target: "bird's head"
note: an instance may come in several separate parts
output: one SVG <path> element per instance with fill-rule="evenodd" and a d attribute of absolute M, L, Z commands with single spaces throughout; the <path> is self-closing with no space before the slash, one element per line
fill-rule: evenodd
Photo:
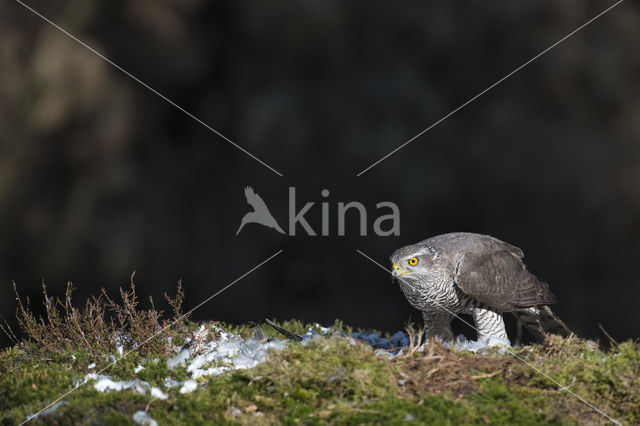
<path fill-rule="evenodd" d="M 394 280 L 399 278 L 403 281 L 412 281 L 430 274 L 434 266 L 438 262 L 439 254 L 432 246 L 415 244 L 416 245 L 408 245 L 396 250 L 390 257 L 392 265 L 392 273 Z"/>

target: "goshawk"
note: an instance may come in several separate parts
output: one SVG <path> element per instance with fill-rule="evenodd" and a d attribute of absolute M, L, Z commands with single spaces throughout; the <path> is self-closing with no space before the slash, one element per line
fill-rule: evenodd
<path fill-rule="evenodd" d="M 545 333 L 567 335 L 571 332 L 547 305 L 557 302 L 547 284 L 539 280 L 528 271 L 522 260 L 524 255 L 521 249 L 490 236 L 471 233 L 450 233 L 433 237 L 412 245 L 400 248 L 391 255 L 392 273 L 410 304 L 422 312 L 427 337 L 439 337 L 444 340 L 450 340 L 452 336 L 450 324 L 454 314 L 469 314 L 473 316 L 479 339 L 491 337 L 501 339 L 508 339 L 501 313 L 510 312 L 517 317 L 519 326 L 523 325 L 539 338 Z"/>

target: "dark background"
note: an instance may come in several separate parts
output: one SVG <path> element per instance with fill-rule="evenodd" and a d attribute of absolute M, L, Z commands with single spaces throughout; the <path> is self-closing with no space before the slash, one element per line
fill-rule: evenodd
<path fill-rule="evenodd" d="M 382 2 L 329 0 L 217 1 L 191 0 L 159 1 L 70 0 L 65 2 L 29 1 L 33 7 L 285 175 L 279 177 L 13 1 L 0 2 L 0 312 L 12 322 L 15 308 L 11 282 L 38 307 L 43 278 L 52 294 L 61 295 L 67 279 L 76 284 L 75 303 L 104 287 L 114 295 L 134 270 L 141 299 L 152 293 L 157 302 L 183 278 L 189 309 L 278 250 L 285 252 L 195 312 L 193 318 L 239 322 L 295 318 L 326 323 L 338 318 L 350 325 L 396 331 L 410 318 L 421 320 L 383 271 L 354 251 L 359 249 L 386 265 L 393 249 L 448 231 L 484 232 L 524 248 L 529 269 L 550 283 L 560 302 L 555 309 L 580 336 L 600 337 L 599 322 L 618 340 L 640 335 L 638 259 L 640 250 L 640 9 L 637 2 L 626 2 L 359 178 L 357 173 L 613 3 L 601 1 Z M 297 188 L 298 203 L 316 202 L 308 221 L 320 231 L 320 190 L 330 189 L 331 237 L 287 236 L 250 224 L 236 237 L 235 232 L 248 207 L 242 190 L 247 184 L 254 187 L 286 230 L 289 185 Z M 357 223 L 350 221 L 346 237 L 336 237 L 337 202 L 360 201 L 369 208 L 369 237 L 359 237 Z M 395 201 L 401 209 L 401 236 L 377 238 L 371 231 L 378 201 Z"/>

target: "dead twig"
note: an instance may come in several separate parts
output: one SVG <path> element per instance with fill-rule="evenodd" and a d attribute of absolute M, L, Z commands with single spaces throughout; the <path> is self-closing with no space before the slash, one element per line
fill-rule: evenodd
<path fill-rule="evenodd" d="M 603 324 L 598 323 L 598 326 L 605 336 L 615 345 L 619 345 L 619 343 L 606 331 L 602 325 Z"/>

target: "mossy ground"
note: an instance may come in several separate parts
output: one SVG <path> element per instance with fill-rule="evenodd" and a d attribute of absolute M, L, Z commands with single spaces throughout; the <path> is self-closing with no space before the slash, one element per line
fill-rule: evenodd
<path fill-rule="evenodd" d="M 422 352 L 410 351 L 394 359 L 377 356 L 371 347 L 337 333 L 330 336 L 319 336 L 306 344 L 291 342 L 284 351 L 272 351 L 267 361 L 254 368 L 200 379 L 206 383 L 191 394 L 180 394 L 177 388 L 164 389 L 165 377 L 183 381 L 189 377 L 183 367 L 170 371 L 166 366 L 166 353 L 132 353 L 104 372 L 119 380 L 141 379 L 164 390 L 170 398 L 161 400 L 131 391 L 97 392 L 90 381 L 62 399 L 68 403 L 33 423 L 60 424 L 131 424 L 133 413 L 142 409 L 160 424 L 228 423 L 233 424 L 280 423 L 434 423 L 438 424 L 485 423 L 547 424 L 608 423 L 607 419 L 535 370 L 539 369 L 603 411 L 624 423 L 640 423 L 640 344 L 628 341 L 604 351 L 591 342 L 575 338 L 551 338 L 541 345 L 512 350 L 531 366 L 511 355 L 495 351 L 485 354 L 455 352 L 437 343 L 428 344 Z M 0 352 L 0 423 L 17 424 L 72 388 L 76 380 L 109 364 L 108 354 L 89 351 L 85 348 L 53 354 L 32 343 L 25 342 Z M 309 327 L 295 320 L 281 325 L 302 335 Z M 253 333 L 253 326 L 222 326 L 245 337 Z M 268 337 L 282 338 L 267 325 L 260 325 Z M 197 324 L 187 323 L 185 329 L 196 330 Z M 339 323 L 332 331 L 347 331 Z M 133 369 L 138 365 L 146 367 L 136 374 Z M 97 364 L 94 369 L 87 369 L 92 362 Z"/>

